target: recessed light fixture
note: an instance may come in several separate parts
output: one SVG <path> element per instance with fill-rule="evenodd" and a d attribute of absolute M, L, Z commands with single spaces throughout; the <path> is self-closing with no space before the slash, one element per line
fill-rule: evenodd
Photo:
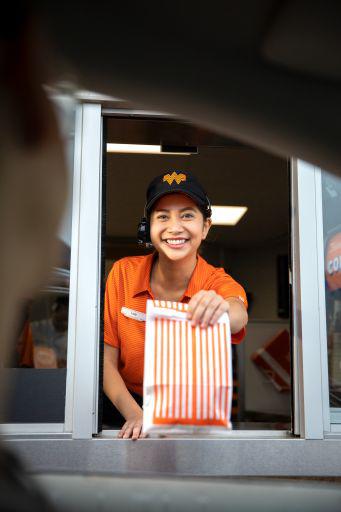
<path fill-rule="evenodd" d="M 149 154 L 172 155 L 190 155 L 198 153 L 198 148 L 193 146 L 182 146 L 160 145 L 149 145 L 133 144 L 129 144 L 107 143 L 106 147 L 108 153 L 135 154 Z"/>
<path fill-rule="evenodd" d="M 246 212 L 248 208 L 244 206 L 219 206 L 213 205 L 215 206 L 211 206 L 212 210 L 212 225 L 230 225 L 232 226 L 237 224 Z"/>

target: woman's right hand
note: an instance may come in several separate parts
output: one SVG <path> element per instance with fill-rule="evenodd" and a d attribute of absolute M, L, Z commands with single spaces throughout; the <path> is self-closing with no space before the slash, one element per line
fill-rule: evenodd
<path fill-rule="evenodd" d="M 104 378 L 103 383 L 104 391 L 112 403 L 126 420 L 118 434 L 118 438 L 125 439 L 131 438 L 134 440 L 146 437 L 142 432 L 143 418 L 143 412 L 141 408 L 129 392 L 118 370 L 119 354 L 119 349 L 104 343 Z"/>
<path fill-rule="evenodd" d="M 135 415 L 130 418 L 127 418 L 118 435 L 118 438 L 127 439 L 132 438 L 132 440 L 136 440 L 139 438 L 144 438 L 147 436 L 144 434 L 142 434 L 143 418 L 143 414 L 141 410 L 141 413 Z"/>

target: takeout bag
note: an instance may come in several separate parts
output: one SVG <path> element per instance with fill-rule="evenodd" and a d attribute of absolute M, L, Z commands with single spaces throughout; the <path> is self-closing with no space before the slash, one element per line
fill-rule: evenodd
<path fill-rule="evenodd" d="M 216 325 L 203 329 L 198 326 L 193 327 L 190 321 L 186 319 L 187 304 L 167 301 L 147 300 L 145 348 L 144 379 L 143 432 L 148 433 L 169 434 L 196 431 L 210 433 L 231 428 L 230 420 L 232 391 L 231 341 L 229 318 L 225 312 Z"/>

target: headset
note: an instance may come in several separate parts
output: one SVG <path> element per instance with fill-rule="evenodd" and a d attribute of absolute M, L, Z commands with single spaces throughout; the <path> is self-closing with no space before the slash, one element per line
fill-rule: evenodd
<path fill-rule="evenodd" d="M 146 214 L 146 209 L 144 209 L 144 215 L 138 225 L 137 232 L 137 241 L 139 245 L 143 245 L 147 248 L 150 248 L 154 246 L 151 242 L 150 235 L 150 223 L 148 218 Z"/>
<path fill-rule="evenodd" d="M 139 245 L 143 245 L 147 248 L 152 248 L 153 246 L 150 237 L 150 222 L 148 217 L 146 213 L 146 204 L 144 210 L 144 215 L 138 225 L 137 232 L 137 241 Z M 205 218 L 210 218 L 212 214 L 212 210 L 210 200 L 206 194 L 206 204 L 204 205 L 203 212 Z"/>

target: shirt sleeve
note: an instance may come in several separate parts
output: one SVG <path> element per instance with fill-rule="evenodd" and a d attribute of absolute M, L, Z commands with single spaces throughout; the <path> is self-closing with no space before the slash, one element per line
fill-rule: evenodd
<path fill-rule="evenodd" d="M 211 288 L 215 290 L 218 294 L 222 296 L 224 299 L 235 298 L 241 301 L 247 309 L 247 299 L 245 291 L 243 287 L 229 275 L 225 273 L 224 269 L 218 268 L 215 273 L 213 282 Z M 233 345 L 234 344 L 239 344 L 244 338 L 246 333 L 246 329 L 244 328 L 237 333 L 231 335 Z"/>
<path fill-rule="evenodd" d="M 117 261 L 113 266 L 107 278 L 105 294 L 104 307 L 104 342 L 116 348 L 120 348 L 120 342 L 118 334 L 118 307 L 119 309 L 117 288 L 119 276 L 119 267 Z"/>

